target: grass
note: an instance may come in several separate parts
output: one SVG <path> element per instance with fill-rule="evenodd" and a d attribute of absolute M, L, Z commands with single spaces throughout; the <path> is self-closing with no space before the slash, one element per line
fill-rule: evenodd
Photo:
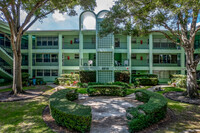
<path fill-rule="evenodd" d="M 48 105 L 48 97 L 51 93 L 52 91 L 53 90 L 48 87 L 44 86 L 44 91 L 47 91 L 41 96 L 37 97 L 33 99 L 23 101 L 13 102 L 4 102 L 0 103 L 0 132 L 3 133 L 23 132 L 39 132 L 49 133 L 53 132 L 47 127 L 42 118 L 42 112 L 44 108 L 44 107 Z"/>
<path fill-rule="evenodd" d="M 172 122 L 168 124 L 164 127 L 156 131 L 158 133 L 162 132 L 165 133 L 177 133 L 182 132 L 189 129 L 199 129 L 200 121 L 200 106 L 196 105 L 195 105 L 184 103 L 179 102 L 171 100 L 168 99 L 168 107 L 173 110 L 174 114 L 175 114 L 175 118 Z M 167 87 L 165 88 L 161 88 L 165 90 L 157 93 L 163 94 L 164 93 L 174 91 L 184 91 L 187 89 L 181 88 L 171 87 Z"/>
<path fill-rule="evenodd" d="M 23 91 L 24 90 L 36 89 L 36 87 L 34 86 L 29 86 L 27 87 L 23 87 Z M 0 92 L 3 92 L 12 91 L 12 88 L 9 88 L 5 89 L 0 89 Z"/>

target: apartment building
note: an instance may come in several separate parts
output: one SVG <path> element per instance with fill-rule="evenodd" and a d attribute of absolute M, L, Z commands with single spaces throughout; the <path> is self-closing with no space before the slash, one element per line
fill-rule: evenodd
<path fill-rule="evenodd" d="M 97 14 L 90 11 L 84 11 L 79 17 L 79 30 L 53 30 L 43 31 L 39 30 L 31 31 L 27 31 L 23 37 L 22 44 L 22 71 L 30 73 L 30 77 L 36 76 L 34 77 L 42 78 L 46 81 L 53 81 L 62 74 L 67 73 L 77 73 L 81 70 L 90 71 L 96 71 L 96 82 L 114 82 L 114 75 L 115 71 L 128 71 L 132 74 L 142 74 L 144 73 L 157 74 L 160 82 L 168 82 L 170 74 L 185 74 L 185 56 L 184 49 L 178 46 L 167 39 L 161 34 L 157 33 L 153 33 L 146 36 L 137 37 L 131 36 L 109 34 L 108 36 L 101 38 L 97 35 L 100 29 L 100 24 L 104 17 L 107 11 L 102 11 Z M 12 52 L 10 46 L 10 41 L 2 34 L 0 34 L 0 80 L 6 79 L 11 80 L 12 78 L 12 60 L 13 62 Z M 0 31 L 9 34 L 9 29 L 6 23 L 0 22 Z M 200 36 L 197 34 L 195 44 L 195 52 L 196 54 L 200 53 L 199 49 L 200 41 Z M 90 18 L 90 22 L 93 22 L 95 26 L 93 28 L 85 26 L 88 18 Z M 197 70 L 200 70 L 199 65 Z"/>

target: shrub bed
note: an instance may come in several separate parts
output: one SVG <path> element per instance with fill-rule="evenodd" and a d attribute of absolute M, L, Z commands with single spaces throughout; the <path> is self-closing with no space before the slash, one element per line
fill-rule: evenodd
<path fill-rule="evenodd" d="M 118 85 L 126 88 L 130 88 L 132 87 L 128 84 L 123 82 L 119 82 L 107 83 L 98 83 L 94 82 L 90 82 L 88 83 L 89 87 L 91 85 Z"/>
<path fill-rule="evenodd" d="M 61 90 L 56 92 L 50 96 L 49 104 L 52 117 L 55 119 L 56 123 L 69 129 L 72 129 L 81 132 L 85 132 L 90 130 L 91 123 L 92 117 L 91 111 L 91 107 L 77 104 L 68 100 L 66 97 L 66 94 L 71 92 L 71 90 L 70 90 L 64 89 L 66 90 Z"/>
<path fill-rule="evenodd" d="M 129 83 L 130 78 L 130 74 L 129 71 L 115 71 L 115 82 L 117 82 L 117 81 Z"/>
<path fill-rule="evenodd" d="M 126 96 L 127 92 L 127 89 L 125 87 L 117 85 L 90 85 L 89 87 L 88 85 L 87 91 L 89 96 Z"/>
<path fill-rule="evenodd" d="M 175 83 L 177 87 L 184 88 L 186 88 L 186 82 L 187 76 L 186 75 L 177 74 L 173 75 L 170 75 L 170 82 L 167 83 L 170 84 L 170 85 L 174 83 Z"/>
<path fill-rule="evenodd" d="M 133 84 L 134 83 L 136 78 L 158 78 L 158 75 L 154 74 L 133 74 L 131 75 L 132 79 Z"/>
<path fill-rule="evenodd" d="M 95 82 L 96 82 L 96 71 L 81 71 L 79 72 L 80 76 L 80 79 L 81 83 Z"/>
<path fill-rule="evenodd" d="M 154 86 L 158 84 L 158 79 L 156 78 L 136 78 L 135 81 L 138 85 L 142 85 L 145 86 L 150 85 Z"/>
<path fill-rule="evenodd" d="M 77 100 L 78 98 L 78 94 L 77 89 L 73 89 L 75 90 L 69 90 L 66 94 L 66 98 L 71 101 Z"/>
<path fill-rule="evenodd" d="M 155 123 L 156 123 L 164 118 L 165 118 L 167 111 L 167 101 L 162 95 L 146 90 L 136 90 L 136 99 L 145 103 L 145 104 L 139 106 L 135 108 L 130 108 L 127 110 L 127 114 L 129 113 L 131 115 L 127 115 L 127 118 L 129 121 L 128 125 L 129 127 L 129 131 L 132 133 L 139 131 L 145 128 L 150 126 Z"/>

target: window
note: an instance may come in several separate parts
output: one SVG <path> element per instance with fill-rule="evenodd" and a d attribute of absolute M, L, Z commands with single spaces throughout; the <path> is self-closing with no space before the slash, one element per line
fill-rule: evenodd
<path fill-rule="evenodd" d="M 43 70 L 37 70 L 37 76 L 43 76 Z"/>
<path fill-rule="evenodd" d="M 42 46 L 47 46 L 47 37 L 43 37 L 42 40 Z"/>
<path fill-rule="evenodd" d="M 44 76 L 50 76 L 50 70 L 44 70 Z"/>
<path fill-rule="evenodd" d="M 53 37 L 48 37 L 48 46 L 52 46 L 53 45 L 52 38 Z"/>
<path fill-rule="evenodd" d="M 0 34 L 0 45 L 4 46 L 4 35 L 2 34 Z"/>
<path fill-rule="evenodd" d="M 58 55 L 56 54 L 52 54 L 51 57 L 52 62 L 58 62 Z"/>
<path fill-rule="evenodd" d="M 120 39 L 119 38 L 115 38 L 115 47 L 120 47 Z"/>
<path fill-rule="evenodd" d="M 74 43 L 79 43 L 79 38 L 74 38 Z"/>
<path fill-rule="evenodd" d="M 41 37 L 37 37 L 37 46 L 41 46 Z"/>
<path fill-rule="evenodd" d="M 171 62 L 173 63 L 177 63 L 177 55 L 171 55 Z"/>
<path fill-rule="evenodd" d="M 58 39 L 59 38 L 55 37 L 53 38 L 54 46 L 58 46 Z"/>
<path fill-rule="evenodd" d="M 131 44 L 132 43 L 136 44 L 136 38 L 132 38 L 131 40 Z"/>
<path fill-rule="evenodd" d="M 136 59 L 136 54 L 131 54 L 131 59 Z"/>
<path fill-rule="evenodd" d="M 6 36 L 5 41 L 5 47 L 11 47 L 10 41 Z"/>
<path fill-rule="evenodd" d="M 43 58 L 41 57 L 44 55 L 40 54 L 36 54 L 36 62 L 43 62 Z"/>
<path fill-rule="evenodd" d="M 75 54 L 74 58 L 77 59 L 79 59 L 79 54 Z"/>
<path fill-rule="evenodd" d="M 44 62 L 50 62 L 50 54 L 44 54 Z"/>
<path fill-rule="evenodd" d="M 58 76 L 58 70 L 52 70 L 52 76 Z"/>

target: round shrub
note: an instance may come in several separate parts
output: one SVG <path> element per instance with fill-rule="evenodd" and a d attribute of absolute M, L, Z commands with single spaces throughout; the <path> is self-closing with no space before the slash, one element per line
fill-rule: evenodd
<path fill-rule="evenodd" d="M 67 89 L 63 90 L 61 90 L 56 92 L 50 96 L 49 103 L 49 105 L 52 117 L 55 119 L 56 123 L 69 129 L 72 129 L 81 132 L 85 132 L 90 130 L 91 123 L 92 117 L 91 111 L 91 107 L 77 104 L 66 99 L 66 93 L 68 93 L 71 91 Z"/>

